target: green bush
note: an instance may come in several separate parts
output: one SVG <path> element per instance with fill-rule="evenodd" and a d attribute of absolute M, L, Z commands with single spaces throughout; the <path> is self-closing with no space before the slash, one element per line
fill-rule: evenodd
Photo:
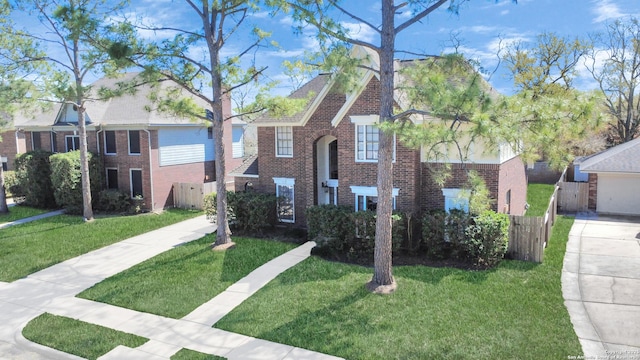
<path fill-rule="evenodd" d="M 444 210 L 434 210 L 425 214 L 422 219 L 422 239 L 426 251 L 427 257 L 435 259 L 446 259 L 449 255 L 449 245 L 445 240 L 445 220 L 446 214 Z"/>
<path fill-rule="evenodd" d="M 96 205 L 96 209 L 101 211 L 119 213 L 123 213 L 128 212 L 131 206 L 130 199 L 129 195 L 125 192 L 114 189 L 108 189 L 100 192 L 98 196 L 98 200 Z"/>
<path fill-rule="evenodd" d="M 4 171 L 3 174 L 6 193 L 7 196 L 19 197 L 24 196 L 23 191 L 19 188 L 15 172 L 13 171 Z"/>
<path fill-rule="evenodd" d="M 307 208 L 306 213 L 309 238 L 317 242 L 317 254 L 369 265 L 373 260 L 375 245 L 376 214 L 372 211 L 353 212 L 352 207 L 324 205 Z M 399 250 L 406 232 L 406 217 L 400 213 L 394 213 L 392 225 L 392 250 L 395 252 Z"/>
<path fill-rule="evenodd" d="M 82 188 L 80 165 L 80 151 L 73 151 L 71 152 L 54 154 L 50 156 L 51 176 L 51 182 L 54 189 L 53 193 L 57 205 L 63 208 L 70 214 L 82 214 L 83 207 Z M 92 205 L 96 205 L 98 198 L 98 194 L 102 186 L 101 168 L 98 156 L 88 153 L 88 158 L 92 201 Z"/>
<path fill-rule="evenodd" d="M 466 234 L 465 232 L 467 227 L 471 222 L 471 216 L 466 212 L 461 210 L 453 209 L 445 216 L 445 239 L 449 242 L 450 252 L 450 256 L 459 260 L 465 260 L 467 256 L 465 243 L 466 239 Z"/>
<path fill-rule="evenodd" d="M 465 246 L 467 252 L 477 265 L 484 266 L 493 266 L 500 262 L 507 250 L 508 246 L 509 227 L 510 221 L 508 215 L 491 211 L 484 211 L 479 215 L 474 217 L 472 221 L 467 227 L 465 232 L 466 234 Z"/>
<path fill-rule="evenodd" d="M 229 191 L 227 194 L 227 209 L 230 226 L 247 234 L 258 236 L 263 236 L 266 229 L 271 228 L 277 223 L 276 196 L 272 194 L 265 194 L 253 192 L 233 192 Z M 214 220 L 217 214 L 217 199 L 216 194 L 210 194 L 204 197 L 204 208 L 207 219 Z"/>
<path fill-rule="evenodd" d="M 23 196 L 25 205 L 34 207 L 47 209 L 56 207 L 51 180 L 51 171 L 49 158 L 52 153 L 41 150 L 34 150 L 18 156 L 15 160 L 15 182 L 9 190 L 15 196 Z"/>

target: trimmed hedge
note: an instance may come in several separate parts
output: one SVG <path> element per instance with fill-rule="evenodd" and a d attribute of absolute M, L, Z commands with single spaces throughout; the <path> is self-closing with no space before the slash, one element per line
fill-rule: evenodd
<path fill-rule="evenodd" d="M 233 192 L 229 191 L 227 194 L 227 205 L 228 217 L 230 226 L 243 232 L 249 234 L 256 236 L 263 236 L 266 229 L 274 227 L 277 222 L 277 212 L 276 207 L 277 199 L 275 195 L 252 192 Z M 213 193 L 205 196 L 203 205 L 205 213 L 208 219 L 213 221 L 217 215 L 217 195 Z"/>
<path fill-rule="evenodd" d="M 318 254 L 339 258 L 345 258 L 349 261 L 365 264 L 369 264 L 374 260 L 376 216 L 374 211 L 366 211 L 354 212 L 352 207 L 329 205 L 312 206 L 306 209 L 306 214 L 309 240 L 316 241 Z M 405 239 L 406 227 L 406 217 L 400 213 L 394 213 L 392 227 L 392 249 L 396 253 Z"/>
<path fill-rule="evenodd" d="M 116 213 L 125 213 L 130 211 L 131 205 L 131 200 L 129 195 L 125 192 L 115 189 L 108 189 L 106 190 L 102 190 L 98 195 L 98 200 L 96 204 L 96 209 L 102 211 Z"/>
<path fill-rule="evenodd" d="M 54 154 L 50 156 L 51 176 L 51 180 L 54 190 L 53 192 L 57 205 L 65 209 L 68 214 L 82 214 L 83 207 L 82 186 L 80 164 L 80 151 L 70 151 L 72 152 Z M 98 195 L 102 186 L 101 166 L 98 156 L 88 152 L 89 169 L 92 201 L 93 207 L 98 201 Z"/>
<path fill-rule="evenodd" d="M 24 204 L 32 207 L 48 209 L 57 207 L 56 206 L 51 179 L 50 156 L 53 153 L 41 150 L 34 150 L 18 156 L 15 160 L 15 182 L 9 190 L 14 196 L 24 197 Z"/>
<path fill-rule="evenodd" d="M 475 263 L 482 266 L 495 266 L 504 256 L 508 247 L 509 226 L 510 222 L 508 215 L 487 210 L 478 215 L 473 218 L 473 222 L 467 226 L 465 232 L 467 236 L 465 244 L 466 250 Z"/>

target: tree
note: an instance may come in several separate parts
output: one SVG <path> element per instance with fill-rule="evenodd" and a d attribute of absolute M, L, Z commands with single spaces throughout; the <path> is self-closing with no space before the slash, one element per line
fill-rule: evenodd
<path fill-rule="evenodd" d="M 15 31 L 13 35 L 23 39 L 32 41 L 48 51 L 46 56 L 29 56 L 20 63 L 46 62 L 50 67 L 47 79 L 39 83 L 46 95 L 41 101 L 73 105 L 77 110 L 81 163 L 83 203 L 83 216 L 86 221 L 94 220 L 90 187 L 85 112 L 86 102 L 91 100 L 91 87 L 86 85 L 87 77 L 113 74 L 118 68 L 118 63 L 111 60 L 104 50 L 114 37 L 126 36 L 118 26 L 109 21 L 115 12 L 123 9 L 125 2 L 113 2 L 105 0 L 66 0 L 61 2 L 52 0 L 23 0 L 17 2 L 17 9 L 38 17 L 42 32 L 36 28 L 20 31 Z"/>
<path fill-rule="evenodd" d="M 626 142 L 635 139 L 640 133 L 640 100 L 637 93 L 640 82 L 640 22 L 635 16 L 624 21 L 619 19 L 608 25 L 605 33 L 593 35 L 594 45 L 589 55 L 590 60 L 587 64 L 589 70 L 598 84 L 600 90 L 604 96 L 604 103 L 613 121 L 611 125 L 614 134 L 610 145 Z M 603 62 L 598 61 L 604 56 Z"/>
<path fill-rule="evenodd" d="M 380 83 L 380 97 L 379 120 L 381 125 L 388 124 L 411 115 L 411 111 L 394 115 L 394 80 L 396 73 L 394 61 L 395 55 L 398 51 L 395 41 L 398 35 L 438 9 L 446 5 L 450 12 L 457 14 L 461 5 L 468 0 L 433 0 L 398 2 L 391 0 L 382 0 L 380 18 L 376 24 L 366 20 L 353 11 L 346 8 L 347 4 L 336 0 L 317 0 L 281 1 L 273 0 L 270 4 L 292 11 L 294 19 L 303 24 L 309 24 L 317 29 L 320 42 L 334 48 L 337 46 L 356 45 L 362 46 L 374 52 L 378 59 L 379 67 L 373 70 L 378 74 Z M 397 287 L 392 274 L 392 255 L 391 251 L 392 217 L 393 202 L 392 198 L 393 150 L 393 134 L 387 131 L 382 131 L 379 138 L 377 182 L 378 196 L 375 246 L 374 257 L 374 276 L 366 287 L 375 292 L 386 293 L 394 291 Z M 345 16 L 376 34 L 377 39 L 371 42 L 359 39 L 342 26 L 337 19 L 340 15 Z M 402 10 L 412 10 L 412 14 L 408 19 L 400 17 Z"/>
<path fill-rule="evenodd" d="M 43 55 L 30 39 L 25 39 L 15 35 L 15 25 L 11 17 L 11 5 L 7 0 L 1 0 L 0 5 L 0 30 L 2 34 L 0 48 L 0 110 L 0 130 L 7 128 L 13 123 L 13 115 L 20 109 L 27 111 L 33 105 L 29 101 L 35 90 L 31 81 L 26 80 L 27 76 L 42 68 L 42 63 L 25 61 L 25 59 L 41 57 Z M 3 169 L 0 165 L 0 214 L 9 212 L 6 199 L 6 193 Z"/>
<path fill-rule="evenodd" d="M 512 45 L 506 49 L 503 58 L 511 73 L 517 93 L 505 99 L 496 110 L 501 121 L 500 128 L 504 137 L 524 140 L 525 157 L 531 160 L 542 157 L 557 167 L 561 168 L 567 165 L 582 144 L 581 140 L 597 131 L 600 125 L 601 115 L 598 105 L 600 99 L 596 93 L 577 91 L 572 84 L 577 74 L 577 67 L 591 46 L 580 39 L 561 38 L 551 33 L 543 33 L 538 36 L 536 42 L 532 44 L 520 42 Z"/>
<path fill-rule="evenodd" d="M 126 43 L 117 44 L 110 52 L 116 59 L 125 59 L 145 69 L 141 77 L 145 82 L 154 83 L 170 80 L 179 86 L 168 93 L 154 95 L 159 110 L 190 118 L 195 121 L 212 123 L 215 150 L 215 166 L 217 178 L 217 230 L 214 248 L 225 248 L 232 245 L 227 215 L 227 202 L 225 176 L 224 122 L 234 117 L 240 117 L 268 109 L 276 114 L 294 113 L 304 104 L 300 101 L 290 101 L 280 97 L 272 98 L 266 95 L 271 84 L 260 85 L 252 105 L 237 110 L 235 114 L 224 113 L 223 104 L 233 91 L 256 83 L 266 68 L 256 65 L 256 51 L 264 45 L 269 33 L 257 28 L 250 29 L 254 41 L 233 56 L 223 57 L 223 50 L 227 48 L 234 38 L 245 35 L 248 25 L 247 18 L 258 9 L 259 2 L 234 0 L 211 1 L 205 0 L 199 1 L 185 0 L 183 4 L 190 8 L 195 20 L 182 28 L 178 26 L 150 26 L 138 23 L 137 27 L 147 30 L 169 32 L 174 34 L 167 39 L 136 46 Z M 136 84 L 122 84 L 126 88 L 133 88 Z M 200 51 L 189 51 L 196 48 Z"/>

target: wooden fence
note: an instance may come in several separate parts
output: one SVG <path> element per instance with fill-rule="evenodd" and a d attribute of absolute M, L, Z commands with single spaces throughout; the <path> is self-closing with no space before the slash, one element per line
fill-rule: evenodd
<path fill-rule="evenodd" d="M 509 242 L 507 252 L 511 258 L 519 260 L 538 262 L 542 262 L 544 257 L 544 249 L 551 236 L 552 227 L 555 222 L 557 214 L 558 194 L 559 187 L 556 183 L 556 185 L 544 217 L 510 216 Z"/>
<path fill-rule="evenodd" d="M 205 195 L 215 192 L 216 188 L 216 182 L 210 182 L 206 183 L 173 183 L 173 192 L 174 206 L 178 208 L 193 209 L 198 209 L 202 210 L 203 206 L 203 200 Z"/>
<path fill-rule="evenodd" d="M 588 210 L 589 192 L 589 184 L 584 182 L 558 182 L 559 189 L 558 198 L 558 210 L 561 212 L 583 212 Z"/>

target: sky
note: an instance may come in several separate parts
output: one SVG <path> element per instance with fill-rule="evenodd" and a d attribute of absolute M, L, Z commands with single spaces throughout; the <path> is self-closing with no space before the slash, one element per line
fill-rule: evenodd
<path fill-rule="evenodd" d="M 501 45 L 516 41 L 534 41 L 537 35 L 544 32 L 551 32 L 564 37 L 585 37 L 592 33 L 604 30 L 606 25 L 618 19 L 633 16 L 640 17 L 640 0 L 518 0 L 516 4 L 509 0 L 470 0 L 462 6 L 457 15 L 446 11 L 445 6 L 435 11 L 422 21 L 413 25 L 400 34 L 397 39 L 397 48 L 411 53 L 439 54 L 452 51 L 450 38 L 453 32 L 460 42 L 458 49 L 470 58 L 479 61 L 482 67 L 492 72 L 498 65 L 497 51 Z M 274 92 L 284 96 L 292 90 L 292 85 L 284 75 L 281 65 L 283 60 L 293 61 L 301 58 L 305 51 L 314 50 L 318 45 L 313 29 L 306 29 L 298 34 L 293 30 L 291 17 L 284 15 L 273 17 L 266 11 L 260 11 L 247 19 L 247 25 L 254 25 L 272 33 L 272 38 L 280 45 L 279 49 L 271 48 L 261 49 L 256 58 L 258 65 L 268 66 L 266 73 L 267 79 L 283 81 Z M 194 28 L 200 24 L 193 11 L 183 0 L 132 0 L 128 13 L 156 25 L 189 28 Z M 343 0 L 342 5 L 376 26 L 380 22 L 380 1 Z M 336 18 L 358 38 L 367 41 L 376 41 L 375 32 L 366 27 L 359 26 L 350 18 L 344 16 Z M 488 80 L 499 91 L 506 94 L 513 93 L 513 85 L 502 65 Z M 236 55 L 253 39 L 244 31 L 229 40 L 222 55 Z M 575 83 L 580 89 L 587 90 L 596 86 L 586 72 L 579 69 L 584 76 Z M 160 32 L 140 34 L 148 38 L 166 38 L 170 33 Z M 411 16 L 410 10 L 396 15 L 396 22 L 401 22 Z M 190 53 L 198 53 L 202 49 L 190 49 Z M 397 54 L 397 58 L 410 57 L 405 54 Z"/>

